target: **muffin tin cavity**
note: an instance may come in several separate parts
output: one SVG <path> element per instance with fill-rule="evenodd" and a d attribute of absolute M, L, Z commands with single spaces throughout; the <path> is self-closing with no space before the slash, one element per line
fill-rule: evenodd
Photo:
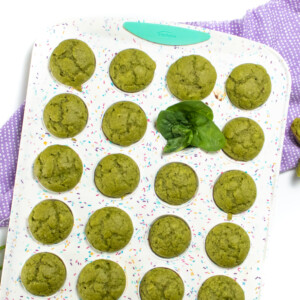
<path fill-rule="evenodd" d="M 165 299 L 168 300 L 181 300 L 184 295 L 184 284 L 181 278 L 177 273 L 170 269 L 158 267 L 151 270 L 146 273 L 142 279 L 139 289 L 140 296 L 141 300 Z"/>
<path fill-rule="evenodd" d="M 194 170 L 186 164 L 176 162 L 174 163 L 170 163 L 162 167 L 158 172 L 155 179 L 155 190 L 156 194 L 160 199 L 169 204 L 174 205 L 180 205 L 185 203 L 194 197 L 198 186 L 198 178 Z"/>
<path fill-rule="evenodd" d="M 157 219 L 151 226 L 149 233 L 149 243 L 150 247 L 155 254 L 163 258 L 173 258 L 178 256 L 182 254 L 189 247 L 191 240 L 191 231 L 188 225 L 185 221 L 178 217 L 169 215 L 170 216 L 163 216 Z"/>
<path fill-rule="evenodd" d="M 88 240 L 92 246 L 96 249 L 100 251 L 111 252 L 117 251 L 125 247 L 129 242 L 132 236 L 133 232 L 133 225 L 131 220 L 127 213 L 122 210 L 118 208 L 112 207 L 105 207 L 94 212 L 90 218 L 86 226 L 85 232 Z"/>
<path fill-rule="evenodd" d="M 237 107 L 242 109 L 251 110 L 256 108 L 264 104 L 270 95 L 271 91 L 271 81 L 270 77 L 264 67 L 260 65 L 252 64 L 247 63 L 237 66 L 231 73 L 228 78 L 226 82 L 226 91 L 229 98 L 233 105 Z"/>
<path fill-rule="evenodd" d="M 227 276 L 221 275 L 217 275 L 209 278 L 203 283 L 199 291 L 198 296 L 198 300 L 210 300 L 214 299 L 221 300 L 245 300 L 244 291 L 236 281 Z"/>
<path fill-rule="evenodd" d="M 145 114 L 141 107 L 134 103 L 127 101 L 121 101 L 110 106 L 105 113 L 103 118 L 102 125 L 102 129 L 106 137 L 112 142 L 118 145 L 123 146 L 129 146 L 139 141 L 144 135 L 146 131 L 147 127 L 147 119 Z"/>
<path fill-rule="evenodd" d="M 232 120 L 227 123 L 223 129 L 223 133 L 226 139 L 226 142 L 223 150 L 227 155 L 235 160 L 240 161 L 248 161 L 254 159 L 260 152 L 263 146 L 265 138 L 264 133 L 261 127 L 254 120 L 247 118 L 243 117 L 239 117 Z"/>
<path fill-rule="evenodd" d="M 171 93 L 176 97 L 181 100 L 201 100 L 207 97 L 212 91 L 214 87 L 217 78 L 217 74 L 215 69 L 211 63 L 205 58 L 199 55 L 191 55 L 189 56 L 185 56 L 179 59 L 174 63 L 170 67 L 167 74 L 167 81 L 168 87 Z"/>
<path fill-rule="evenodd" d="M 55 145 L 47 147 L 43 152 L 39 154 L 34 163 L 33 169 L 33 173 L 40 183 L 43 186 L 47 189 L 54 192 L 65 192 L 74 188 L 80 180 L 83 170 L 83 166 L 80 158 L 74 150 L 67 146 Z"/>
<path fill-rule="evenodd" d="M 112 80 L 116 87 L 123 91 L 132 93 L 140 91 L 146 88 L 151 82 L 153 78 L 156 67 L 156 63 L 144 52 L 140 50 L 136 49 L 127 49 L 120 52 L 115 56 L 110 65 L 109 69 L 109 73 Z"/>
<path fill-rule="evenodd" d="M 216 204 L 220 209 L 227 213 L 232 214 L 238 214 L 247 210 L 252 206 L 256 198 L 257 192 L 256 184 L 250 175 L 242 171 L 236 170 L 231 170 L 224 173 L 219 177 L 214 186 L 213 191 L 213 197 Z"/>
<path fill-rule="evenodd" d="M 21 274 L 21 281 L 26 290 L 32 294 L 38 296 L 49 296 L 55 294 L 63 285 L 65 281 L 67 273 L 66 268 L 62 260 L 57 256 L 55 254 L 43 252 L 44 253 L 39 253 L 32 256 L 26 261 L 22 269 Z"/>
<path fill-rule="evenodd" d="M 82 99 L 75 95 L 66 93 L 57 95 L 50 100 L 46 106 L 44 110 L 43 117 L 44 123 L 48 131 L 55 136 L 61 138 L 68 138 L 73 137 L 80 133 L 85 127 L 87 123 L 88 117 L 88 111 L 86 106 Z"/>
<path fill-rule="evenodd" d="M 95 171 L 95 183 L 99 191 L 104 195 L 109 197 L 118 198 L 122 197 L 133 192 L 137 187 L 139 183 L 140 177 L 140 173 L 139 168 L 133 159 L 126 155 L 122 154 L 112 154 L 103 158 L 98 164 Z"/>
<path fill-rule="evenodd" d="M 93 74 L 95 70 L 96 65 L 96 61 L 94 53 L 86 43 L 80 40 L 74 39 L 69 39 L 61 42 L 54 50 L 51 55 L 49 64 L 49 68 L 54 78 L 65 85 L 73 87 L 79 91 L 83 90 L 82 89 L 81 85 L 87 81 Z"/>
<path fill-rule="evenodd" d="M 221 223 L 212 228 L 208 234 L 205 243 L 205 247 L 207 254 L 212 261 L 219 266 L 225 268 L 232 268 L 237 266 L 241 264 L 246 258 L 250 249 L 250 240 L 248 235 L 244 229 L 238 225 L 231 223 Z"/>
<path fill-rule="evenodd" d="M 77 290 L 81 300 L 103 299 L 119 299 L 122 295 L 124 291 L 126 284 L 126 276 L 123 270 L 120 265 L 110 260 L 99 259 L 92 262 L 86 265 L 81 271 L 78 278 L 77 285 Z"/>
<path fill-rule="evenodd" d="M 29 229 L 34 238 L 38 241 L 44 244 L 55 244 L 60 242 L 67 238 L 71 231 L 73 227 L 74 221 L 73 215 L 69 207 L 65 204 L 58 200 L 52 199 L 50 200 L 45 200 L 36 205 L 31 212 L 28 219 Z"/>
<path fill-rule="evenodd" d="M 83 171 L 83 167 L 82 162 L 80 158 L 77 153 L 68 146 L 58 145 L 53 145 L 48 147 L 43 151 L 39 154 L 34 163 L 34 174 L 42 186 L 51 191 L 56 192 L 64 192 L 73 189 L 79 182 L 81 178 Z"/>

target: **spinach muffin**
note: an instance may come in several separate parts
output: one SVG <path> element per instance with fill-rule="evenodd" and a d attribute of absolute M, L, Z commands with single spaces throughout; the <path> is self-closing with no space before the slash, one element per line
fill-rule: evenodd
<path fill-rule="evenodd" d="M 167 84 L 170 91 L 174 96 L 181 100 L 201 100 L 207 97 L 212 91 L 214 87 L 217 78 L 217 74 L 215 69 L 211 63 L 205 58 L 199 55 L 189 55 L 181 58 L 171 65 L 167 74 Z"/>
<path fill-rule="evenodd" d="M 95 171 L 95 183 L 99 191 L 104 195 L 110 197 L 117 198 L 122 197 L 133 192 L 138 185 L 140 178 L 140 174 L 139 169 L 136 163 L 129 157 L 123 154 L 112 154 L 103 158 L 98 164 Z"/>
<path fill-rule="evenodd" d="M 139 288 L 141 300 L 179 300 L 183 299 L 184 293 L 184 283 L 180 277 L 177 273 L 170 269 L 159 267 L 161 268 L 155 268 L 147 272 L 143 278 L 140 284 L 140 288 Z"/>
<path fill-rule="evenodd" d="M 209 278 L 204 282 L 199 291 L 198 296 L 198 300 L 213 300 L 211 299 L 220 300 L 245 300 L 244 291 L 236 281 L 229 277 L 221 275 L 217 275 Z"/>
<path fill-rule="evenodd" d="M 239 108 L 250 110 L 254 109 L 260 106 L 265 103 L 269 96 L 271 92 L 271 81 L 270 77 L 264 68 L 260 65 L 248 63 L 240 65 L 233 70 L 229 76 L 226 82 L 226 91 L 229 98 L 233 105 Z"/>
<path fill-rule="evenodd" d="M 62 241 L 67 238 L 71 231 L 74 223 L 73 215 L 71 211 L 67 205 L 62 202 L 58 200 L 45 200 L 36 205 L 30 213 L 28 221 L 29 225 L 29 229 L 35 239 L 40 242 L 44 244 L 53 244 L 58 243 Z"/>
<path fill-rule="evenodd" d="M 68 86 L 74 87 L 77 91 L 82 91 L 81 85 L 87 81 L 93 74 L 95 70 L 96 64 L 95 56 L 93 52 L 88 45 L 84 42 L 80 40 L 74 39 L 69 39 L 63 41 L 56 47 L 52 53 L 50 58 L 49 67 L 50 71 L 56 80 Z"/>
<path fill-rule="evenodd" d="M 85 232 L 88 240 L 92 246 L 98 250 L 108 252 L 112 252 L 117 251 L 125 247 L 129 242 L 132 236 L 133 232 L 133 225 L 131 220 L 127 213 L 120 209 L 115 207 L 105 207 L 94 212 L 90 218 L 86 226 Z"/>
<path fill-rule="evenodd" d="M 254 181 L 251 176 L 246 173 L 242 171 L 236 170 L 232 170 L 222 174 L 217 181 L 214 186 L 213 193 L 214 200 L 217 206 L 222 210 L 227 213 L 234 214 L 238 214 L 247 210 L 251 207 L 255 200 L 257 192 L 256 185 Z"/>
<path fill-rule="evenodd" d="M 146 88 L 151 82 L 154 76 L 154 72 L 156 68 L 156 63 L 144 52 L 140 50 L 136 49 L 127 49 L 120 52 L 115 56 L 110 65 L 109 69 L 109 73 L 112 80 L 116 87 L 125 92 L 129 92 L 131 93 L 140 91 Z"/>
<path fill-rule="evenodd" d="M 161 168 L 158 172 L 155 179 L 155 191 L 158 197 L 165 202 L 174 205 L 180 205 L 190 200 L 194 196 L 198 186 L 198 179 L 196 174 L 192 168 L 182 163 L 169 163 Z"/>
<path fill-rule="evenodd" d="M 66 269 L 64 264 L 61 259 L 57 256 L 51 253 L 43 252 L 44 253 L 39 253 L 32 256 L 26 261 L 22 269 L 21 274 L 21 281 L 26 290 L 32 294 L 38 296 L 49 296 L 55 294 L 59 290 L 60 290 L 64 283 L 66 278 Z"/>
<path fill-rule="evenodd" d="M 136 104 L 131 102 L 126 101 L 122 101 L 115 104 L 108 108 L 104 115 L 102 125 L 102 129 L 106 137 L 112 142 L 119 145 L 124 146 L 128 146 L 138 141 L 142 138 L 146 131 L 147 125 L 147 119 L 145 114 L 143 110 Z"/>
<path fill-rule="evenodd" d="M 77 283 L 77 289 L 81 300 L 94 300 L 99 299 L 116 300 L 120 298 L 124 291 L 126 284 L 126 277 L 124 272 L 122 268 L 118 264 L 114 262 L 109 260 L 100 259 L 86 265 L 82 270 L 79 275 Z"/>
<path fill-rule="evenodd" d="M 300 118 L 295 118 L 292 123 L 291 125 L 291 129 L 294 136 L 298 144 L 300 144 Z"/>
<path fill-rule="evenodd" d="M 229 223 L 222 223 L 217 225 L 212 229 L 211 229 L 206 238 L 205 247 L 207 254 L 212 261 L 216 264 L 221 267 L 228 268 L 232 268 L 237 266 L 241 264 L 246 258 L 248 254 L 250 247 L 250 240 L 245 230 L 241 227 L 235 224 Z"/>
<path fill-rule="evenodd" d="M 299 159 L 296 169 L 296 173 L 299 178 L 300 176 L 300 161 Z"/>
<path fill-rule="evenodd" d="M 227 123 L 224 128 L 223 131 L 226 141 L 223 150 L 227 155 L 235 160 L 240 161 L 248 161 L 254 159 L 258 155 L 262 148 L 264 143 L 264 135 L 263 131 L 259 125 L 254 121 L 250 119 L 242 117 L 240 117 L 232 120 Z"/>
<path fill-rule="evenodd" d="M 76 152 L 67 146 L 57 145 L 53 145 L 48 147 L 43 151 L 39 154 L 34 163 L 34 175 L 43 186 L 47 189 L 51 191 L 58 192 L 62 192 L 70 190 L 76 186 L 80 180 L 83 170 L 83 166 L 81 160 Z"/>
<path fill-rule="evenodd" d="M 78 96 L 66 93 L 57 95 L 51 99 L 45 107 L 43 115 L 44 123 L 48 131 L 55 136 L 61 138 L 67 138 L 74 137 L 84 129 L 87 123 L 88 115 L 88 111 L 86 106 L 84 102 Z"/>
<path fill-rule="evenodd" d="M 163 216 L 156 220 L 152 225 L 150 229 L 149 236 L 149 243 L 152 250 L 155 254 L 161 257 L 166 258 L 171 258 L 176 257 L 183 253 L 188 247 L 190 243 L 191 239 L 191 232 L 189 226 L 181 218 L 174 216 Z"/>

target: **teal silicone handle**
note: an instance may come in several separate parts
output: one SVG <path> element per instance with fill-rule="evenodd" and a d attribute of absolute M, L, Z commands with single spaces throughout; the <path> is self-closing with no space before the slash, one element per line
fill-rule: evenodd
<path fill-rule="evenodd" d="M 200 31 L 179 27 L 174 26 L 157 24 L 136 22 L 125 22 L 123 25 L 124 28 L 135 35 L 148 41 L 160 44 L 169 45 L 188 45 L 203 42 L 210 38 L 210 34 Z"/>

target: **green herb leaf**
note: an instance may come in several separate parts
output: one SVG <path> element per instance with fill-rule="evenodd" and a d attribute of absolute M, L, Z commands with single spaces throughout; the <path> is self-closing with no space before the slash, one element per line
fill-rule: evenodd
<path fill-rule="evenodd" d="M 189 137 L 191 136 L 181 136 L 183 137 L 179 137 L 171 139 L 170 138 L 167 142 L 167 145 L 164 147 L 163 152 L 166 153 L 177 152 L 185 148 L 190 145 L 190 139 L 193 139 Z M 192 135 L 192 132 L 191 133 Z"/>
<path fill-rule="evenodd" d="M 223 134 L 216 125 L 212 122 L 213 115 L 212 110 L 202 102 L 189 101 L 185 101 L 174 105 L 159 113 L 156 126 L 158 130 L 163 136 L 167 140 L 167 144 L 164 149 L 164 153 L 168 153 L 181 150 L 191 145 L 202 149 L 206 151 L 217 151 L 224 147 L 225 143 L 225 138 Z"/>
<path fill-rule="evenodd" d="M 220 130 L 212 121 L 208 120 L 208 122 L 202 125 L 194 127 L 193 136 L 193 140 L 191 141 L 191 145 L 202 149 L 206 151 L 215 151 L 219 150 L 223 148 L 225 144 L 225 138 L 223 134 Z"/>
<path fill-rule="evenodd" d="M 190 128 L 189 122 L 184 113 L 180 112 L 166 111 L 161 111 L 158 117 L 157 122 L 157 128 L 160 132 L 167 140 L 167 144 L 164 149 L 164 153 L 168 153 L 182 150 L 190 144 L 192 140 L 193 136 L 193 132 Z"/>
<path fill-rule="evenodd" d="M 170 139 L 167 140 L 167 144 L 164 149 L 163 152 L 165 153 L 169 153 L 179 151 L 189 146 L 193 138 L 193 131 L 181 125 L 176 125 L 172 127 L 172 132 L 174 136 L 174 138 Z"/>
<path fill-rule="evenodd" d="M 185 101 L 178 103 L 167 108 L 168 111 L 190 112 L 194 112 L 199 113 L 203 115 L 209 119 L 209 120 L 213 120 L 213 112 L 211 108 L 200 101 Z"/>
<path fill-rule="evenodd" d="M 169 111 L 165 110 L 167 111 L 162 111 L 159 113 L 157 121 L 156 126 L 158 130 L 163 136 L 167 140 L 175 137 L 179 137 L 177 136 L 172 132 L 172 128 L 176 125 L 179 125 L 186 126 L 187 129 L 189 129 L 189 122 L 186 117 L 184 113 L 180 112 L 175 112 Z"/>
<path fill-rule="evenodd" d="M 192 112 L 188 112 L 187 111 L 186 116 L 190 124 L 191 127 L 192 125 L 192 128 L 195 128 L 199 126 L 203 126 L 205 124 L 209 121 L 210 121 L 206 116 L 201 114 L 202 113 Z"/>

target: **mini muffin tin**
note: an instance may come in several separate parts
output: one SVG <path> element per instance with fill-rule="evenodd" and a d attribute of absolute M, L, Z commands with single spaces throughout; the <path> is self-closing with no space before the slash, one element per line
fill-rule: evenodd
<path fill-rule="evenodd" d="M 282 58 L 269 47 L 249 40 L 218 32 L 205 30 L 212 35 L 207 42 L 186 46 L 168 46 L 151 43 L 132 35 L 121 27 L 125 20 L 80 19 L 49 28 L 35 43 L 33 49 L 22 134 L 2 280 L 0 298 L 6 300 L 39 299 L 26 291 L 20 281 L 21 269 L 27 259 L 36 253 L 49 252 L 58 255 L 63 261 L 67 270 L 67 279 L 62 289 L 49 299 L 79 299 L 76 286 L 79 273 L 88 263 L 98 259 L 109 259 L 119 264 L 125 271 L 127 282 L 121 299 L 139 299 L 139 285 L 143 275 L 155 267 L 167 267 L 178 273 L 183 280 L 185 290 L 184 299 L 196 299 L 200 287 L 206 279 L 214 275 L 226 275 L 236 280 L 244 290 L 246 300 L 259 299 L 262 284 L 261 271 L 265 255 L 270 220 L 279 171 L 291 82 L 288 69 Z M 231 159 L 222 152 L 208 153 L 196 148 L 188 148 L 180 152 L 163 155 L 162 150 L 167 141 L 155 129 L 155 122 L 160 111 L 180 101 L 169 93 L 166 83 L 166 76 L 169 66 L 184 55 L 198 54 L 208 59 L 217 70 L 217 81 L 212 93 L 202 101 L 211 107 L 214 113 L 214 121 L 220 129 L 230 120 L 236 117 L 247 117 L 256 121 L 264 129 L 265 143 L 259 155 L 249 162 L 238 162 Z M 232 223 L 239 225 L 248 233 L 251 245 L 248 256 L 240 266 L 229 269 L 218 267 L 208 257 L 205 251 L 205 238 L 212 227 L 227 220 L 227 215 L 216 206 L 213 199 L 213 185 L 221 173 L 230 170 L 244 170 L 255 180 L 257 187 L 257 197 L 253 206 L 246 212 L 233 216 Z M 83 175 L 78 185 L 70 191 L 62 193 L 53 193 L 43 188 L 33 176 L 33 163 L 38 154 L 47 147 L 55 144 L 67 145 L 78 153 L 84 165 Z M 62 41 L 71 38 L 81 39 L 90 46 L 96 56 L 96 69 L 91 79 L 84 84 L 81 92 L 57 82 L 49 73 L 49 58 L 54 48 Z M 122 208 L 132 219 L 134 231 L 131 241 L 124 249 L 113 253 L 98 252 L 89 245 L 84 232 L 87 221 L 93 212 L 105 206 L 112 206 Z M 267 70 L 272 82 L 272 92 L 266 103 L 257 109 L 250 111 L 241 110 L 233 106 L 225 94 L 225 81 L 234 67 L 247 62 L 260 64 Z M 70 207 L 74 216 L 74 227 L 67 240 L 55 245 L 42 245 L 33 239 L 27 227 L 27 219 L 33 207 L 42 200 L 55 198 L 62 201 Z M 49 134 L 43 124 L 43 109 L 53 96 L 66 92 L 81 96 L 90 112 L 87 127 L 73 139 L 59 139 Z M 94 183 L 94 171 L 101 158 L 113 153 L 122 153 L 128 155 L 138 164 L 140 171 L 140 181 L 136 191 L 120 199 L 105 197 L 99 192 Z M 101 129 L 102 118 L 107 108 L 116 102 L 125 100 L 135 102 L 145 111 L 148 121 L 147 131 L 140 141 L 128 147 L 121 147 L 108 141 Z M 109 76 L 109 66 L 116 53 L 127 48 L 135 48 L 146 52 L 156 63 L 156 69 L 152 83 L 146 89 L 136 93 L 125 93 L 114 86 Z M 154 182 L 157 171 L 168 162 L 181 162 L 191 166 L 198 175 L 199 185 L 196 195 L 184 205 L 174 206 L 166 204 L 157 197 L 154 190 Z M 175 215 L 185 220 L 191 229 L 192 239 L 189 248 L 179 257 L 169 259 L 160 258 L 151 251 L 148 241 L 149 228 L 155 219 L 165 215 Z"/>

